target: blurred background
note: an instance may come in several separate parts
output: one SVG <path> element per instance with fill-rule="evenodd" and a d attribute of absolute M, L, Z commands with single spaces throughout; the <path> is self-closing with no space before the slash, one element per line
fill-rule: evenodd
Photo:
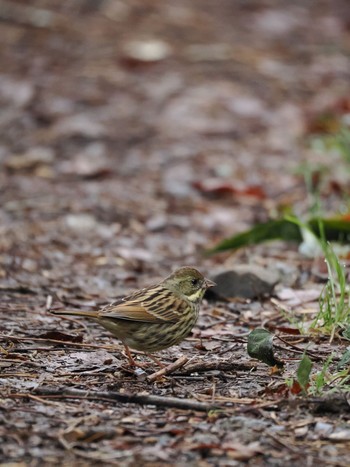
<path fill-rule="evenodd" d="M 0 165 L 0 241 L 1 279 L 4 287 L 21 286 L 41 291 L 64 289 L 67 294 L 85 293 L 112 296 L 165 275 L 177 265 L 194 264 L 207 271 L 224 261 L 221 257 L 202 258 L 201 251 L 257 222 L 265 221 L 289 205 L 301 216 L 309 207 L 304 177 L 309 168 L 320 164 L 333 174 L 323 193 L 330 211 L 347 209 L 347 204 L 339 201 L 339 192 L 348 185 L 348 175 L 337 157 L 321 150 L 322 137 L 349 125 L 350 98 L 349 93 L 350 13 L 347 0 L 299 1 L 255 0 L 131 0 L 19 1 L 0 0 L 1 39 L 0 58 Z M 262 246 L 258 254 L 272 257 L 274 251 Z M 248 261 L 252 253 L 243 253 L 236 260 Z"/>
<path fill-rule="evenodd" d="M 349 465 L 349 403 L 341 394 L 349 394 L 349 287 L 349 254 L 350 222 L 350 0 L 0 0 L 0 457 L 9 465 L 123 465 L 127 466 Z M 193 265 L 219 284 L 217 296 L 204 299 L 198 322 L 187 340 L 156 357 L 165 363 L 185 355 L 189 365 L 155 381 L 146 376 L 156 368 L 151 364 L 142 374 L 128 367 L 119 341 L 92 321 L 53 316 L 47 308 L 92 310 L 132 290 L 152 284 L 181 265 Z M 323 222 L 325 232 L 346 244 L 339 261 L 332 250 L 310 235 L 301 246 L 300 223 L 336 218 L 336 224 Z M 239 248 L 208 256 L 206 250 L 246 230 Z M 108 402 L 105 394 L 141 394 L 143 405 L 118 403 L 115 397 Z M 178 401 L 202 403 L 204 411 L 181 410 Z M 270 236 L 292 241 L 258 243 Z M 272 355 L 277 348 L 277 358 L 286 362 L 283 375 L 276 369 L 283 364 Z M 155 407 L 148 397 L 156 396 L 164 407 Z M 293 213 L 297 222 L 282 223 Z"/>

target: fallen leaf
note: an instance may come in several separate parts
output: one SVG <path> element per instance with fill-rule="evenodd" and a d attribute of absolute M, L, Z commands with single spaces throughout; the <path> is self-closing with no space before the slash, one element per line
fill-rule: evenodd
<path fill-rule="evenodd" d="M 306 391 L 306 390 L 309 385 L 311 371 L 313 366 L 312 362 L 309 357 L 305 354 L 304 354 L 301 361 L 300 362 L 297 371 L 297 380 L 303 390 Z"/>
<path fill-rule="evenodd" d="M 207 196 L 218 198 L 229 195 L 243 196 L 247 196 L 256 198 L 261 199 L 265 199 L 266 195 L 263 189 L 259 186 L 249 186 L 241 188 L 236 188 L 233 184 L 224 181 L 220 179 L 213 178 L 208 180 L 195 181 L 192 183 L 193 187 L 202 193 Z"/>
<path fill-rule="evenodd" d="M 277 293 L 277 297 L 287 305 L 292 307 L 301 305 L 309 302 L 318 301 L 320 296 L 321 291 L 316 289 L 299 289 L 299 290 L 288 288 L 284 288 Z"/>
<path fill-rule="evenodd" d="M 84 338 L 80 335 L 71 335 L 58 331 L 49 331 L 42 334 L 38 335 L 40 336 L 35 336 L 41 338 L 57 340 L 65 342 L 69 342 L 82 343 Z"/>
<path fill-rule="evenodd" d="M 266 330 L 261 328 L 257 328 L 249 334 L 248 339 L 247 351 L 250 357 L 255 358 L 265 363 L 270 366 L 276 366 L 281 369 L 284 365 L 283 362 L 275 358 L 273 352 L 273 341 L 274 335 L 270 333 Z"/>

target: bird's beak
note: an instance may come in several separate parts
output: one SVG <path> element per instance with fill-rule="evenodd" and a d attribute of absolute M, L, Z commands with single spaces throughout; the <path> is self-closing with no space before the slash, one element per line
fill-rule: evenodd
<path fill-rule="evenodd" d="M 216 283 L 209 279 L 205 278 L 205 286 L 206 288 L 210 288 L 213 287 L 217 285 Z"/>

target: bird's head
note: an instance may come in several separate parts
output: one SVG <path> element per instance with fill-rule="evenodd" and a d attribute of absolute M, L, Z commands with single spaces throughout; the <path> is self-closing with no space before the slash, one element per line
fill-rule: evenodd
<path fill-rule="evenodd" d="M 214 282 L 204 277 L 197 269 L 190 267 L 182 267 L 174 272 L 163 281 L 164 286 L 173 291 L 192 303 L 199 303 L 202 299 L 207 289 L 216 285 Z"/>

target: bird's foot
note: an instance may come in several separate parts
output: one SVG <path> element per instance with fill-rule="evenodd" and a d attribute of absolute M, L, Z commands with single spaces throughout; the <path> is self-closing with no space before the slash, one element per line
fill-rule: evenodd
<path fill-rule="evenodd" d="M 142 363 L 136 362 L 132 355 L 128 346 L 124 344 L 126 356 L 128 358 L 129 364 L 129 365 L 133 367 L 137 367 L 143 369 L 148 367 L 150 363 Z M 167 365 L 165 365 L 155 357 L 151 354 L 144 354 L 156 363 L 160 368 L 163 368 Z"/>

